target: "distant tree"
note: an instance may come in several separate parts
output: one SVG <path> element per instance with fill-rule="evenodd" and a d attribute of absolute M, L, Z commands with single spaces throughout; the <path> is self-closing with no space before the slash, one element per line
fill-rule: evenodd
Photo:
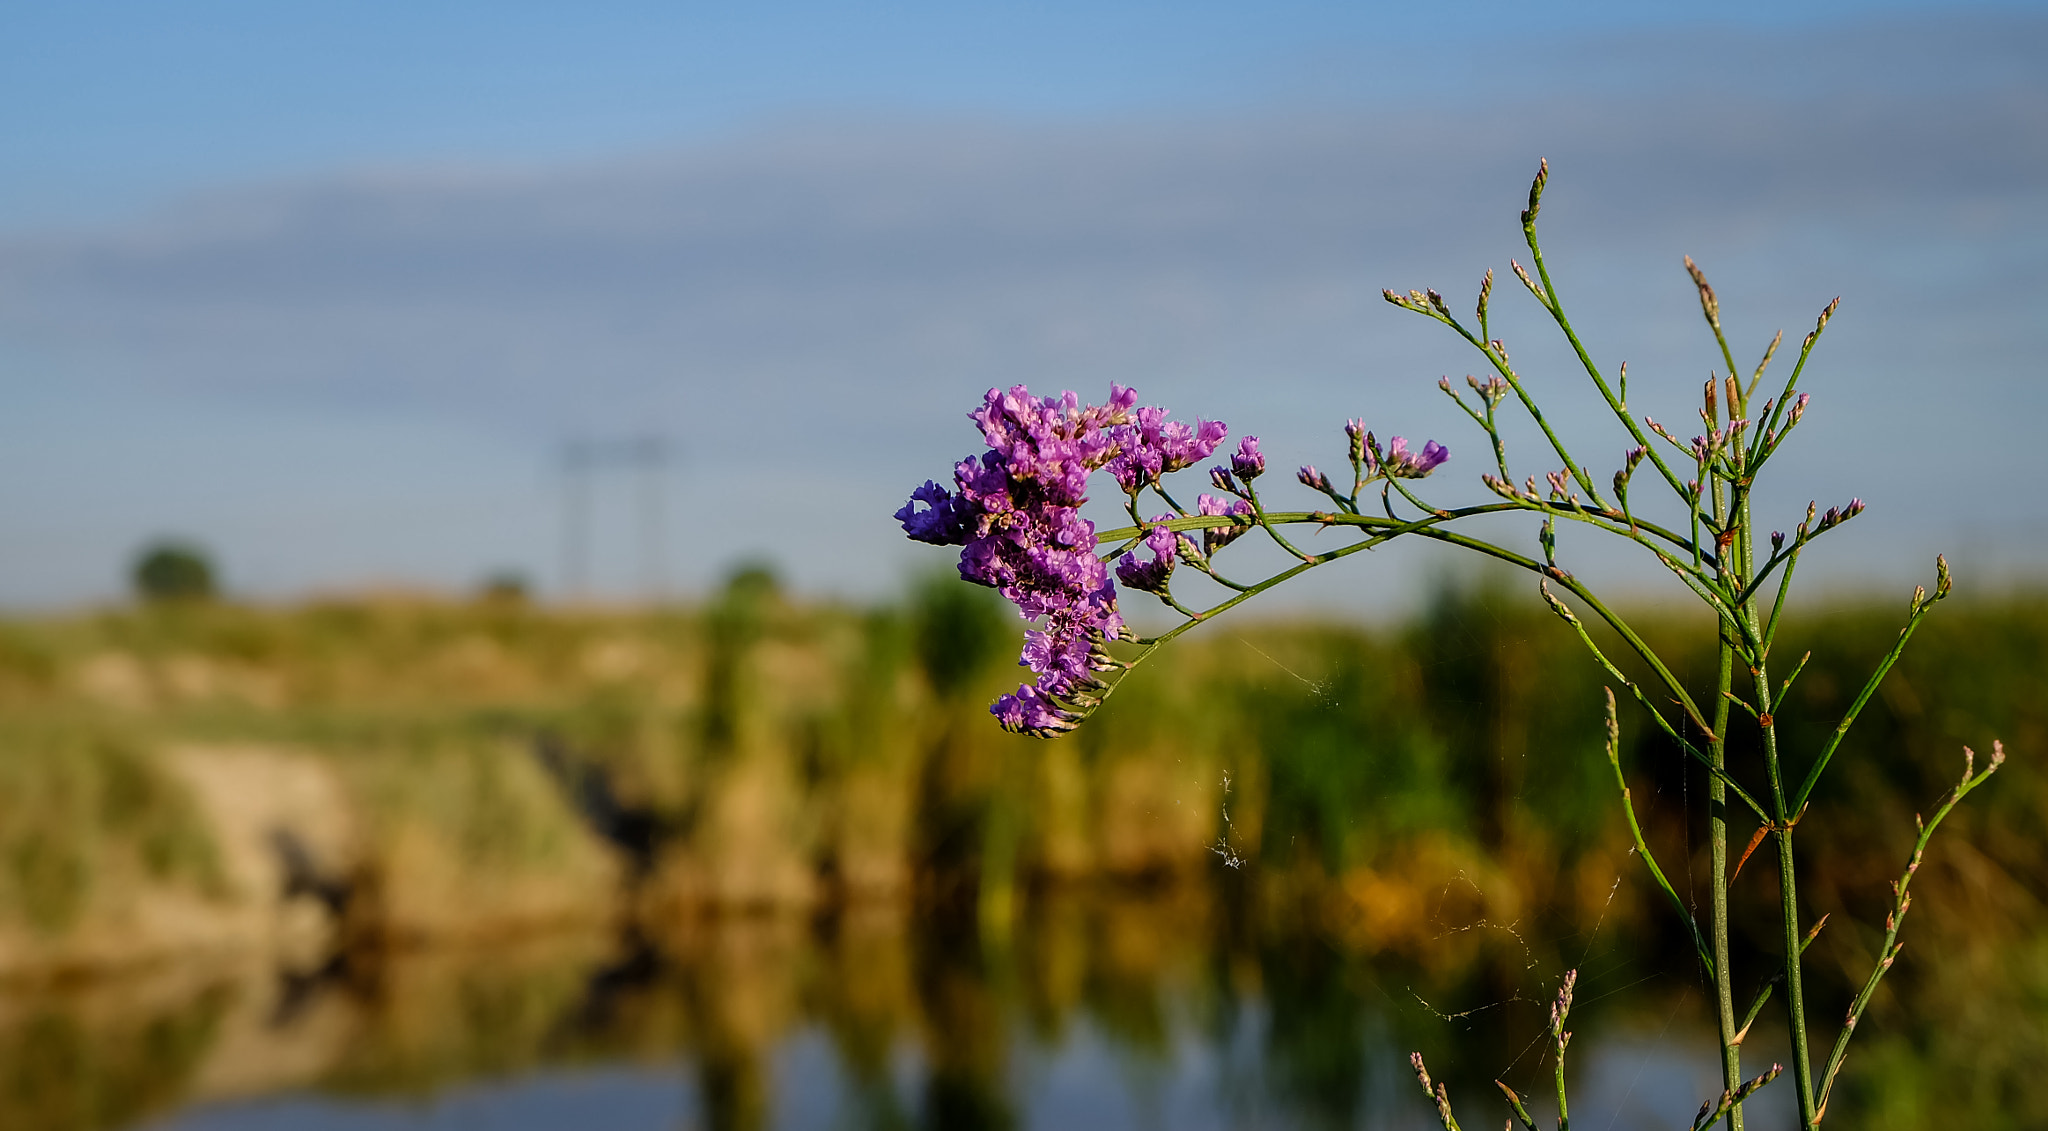
<path fill-rule="evenodd" d="M 727 576 L 722 599 L 727 604 L 763 605 L 779 599 L 782 589 L 782 581 L 774 564 L 766 559 L 749 559 L 736 565 Z"/>
<path fill-rule="evenodd" d="M 531 586 L 525 574 L 511 570 L 504 570 L 489 575 L 481 583 L 478 590 L 479 597 L 488 603 L 514 605 L 526 603 L 531 593 Z"/>
<path fill-rule="evenodd" d="M 131 576 L 137 597 L 151 602 L 202 600 L 214 597 L 217 587 L 214 567 L 205 550 L 193 544 L 179 541 L 163 541 L 150 546 L 138 556 Z"/>

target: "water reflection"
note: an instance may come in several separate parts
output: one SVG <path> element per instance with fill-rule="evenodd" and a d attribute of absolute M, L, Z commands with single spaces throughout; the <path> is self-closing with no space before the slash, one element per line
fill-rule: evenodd
<path fill-rule="evenodd" d="M 1006 938 L 986 938 L 975 917 L 864 906 L 823 918 L 761 915 L 696 922 L 652 938 L 574 932 L 474 949 L 354 953 L 317 975 L 294 977 L 234 966 L 167 969 L 120 981 L 11 994 L 0 1017 L 0 1126 L 211 1131 L 584 1127 L 683 1128 L 1422 1128 L 1434 1125 L 1404 1064 L 1409 1048 L 1425 1049 L 1440 1075 L 1462 1083 L 1467 1123 L 1501 1117 L 1484 1086 L 1498 1074 L 1534 1093 L 1549 1072 L 1530 1040 L 1541 1026 L 1545 971 L 1503 987 L 1491 955 L 1446 971 L 1359 957 L 1312 932 L 1249 928 L 1259 918 L 1221 890 L 1185 884 L 1145 890 L 1034 893 Z M 1607 999 L 1589 992 L 1579 1013 L 1577 1123 L 1591 1127 L 1682 1127 L 1714 1081 L 1689 988 L 1649 982 Z M 1588 982 L 1616 988 L 1636 979 L 1628 956 L 1609 950 Z M 1423 1000 L 1490 1005 L 1475 1017 L 1446 1020 Z"/>

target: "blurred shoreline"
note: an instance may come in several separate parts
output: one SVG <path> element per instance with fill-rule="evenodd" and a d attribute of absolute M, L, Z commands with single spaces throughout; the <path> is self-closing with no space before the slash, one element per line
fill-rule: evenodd
<path fill-rule="evenodd" d="M 385 595 L 263 607 L 199 601 L 0 622 L 0 975 L 14 1004 L 64 1000 L 63 1016 L 92 1018 L 95 998 L 203 1002 L 216 984 L 253 1017 L 286 1018 L 293 994 L 348 1004 L 391 971 L 444 963 L 454 972 L 566 946 L 578 1001 L 647 962 L 692 979 L 718 954 L 770 966 L 821 962 L 873 925 L 892 941 L 869 957 L 924 979 L 932 962 L 1005 963 L 1058 906 L 1125 907 L 1224 956 L 1236 948 L 1308 946 L 1468 1001 L 1540 997 L 1542 980 L 1603 955 L 1592 982 L 1620 990 L 1684 948 L 1634 870 L 1598 751 L 1599 674 L 1533 603 L 1482 587 L 1447 592 L 1403 626 L 1251 621 L 1217 627 L 1147 665 L 1084 732 L 1048 743 L 1002 734 L 984 705 L 1016 679 L 1017 622 L 976 589 L 936 580 L 894 607 L 802 603 L 755 570 L 700 607 L 647 610 L 535 607 L 511 595 L 465 602 Z M 1960 767 L 1959 744 L 2006 740 L 2014 765 L 1945 832 L 1916 891 L 1915 950 L 1942 961 L 1903 964 L 1873 1013 L 1888 1033 L 1858 1065 L 1858 1110 L 1929 1104 L 1958 1073 L 2013 1110 L 2048 1112 L 2048 1094 L 2022 1069 L 2048 1042 L 2025 1003 L 2048 991 L 2048 842 L 2038 833 L 2048 780 L 2030 753 L 2048 746 L 2048 594 L 1943 607 L 1868 710 L 1808 857 L 1803 897 L 1837 918 L 1816 949 L 1816 994 L 1842 993 L 1865 963 L 1866 933 L 1920 809 Z M 1786 647 L 1814 650 L 1789 748 L 1818 738 L 1897 630 L 1897 608 L 1830 603 L 1785 630 Z M 1659 858 L 1703 865 L 1701 786 L 1640 720 L 1624 716 L 1624 757 Z M 256 1094 L 335 1078 L 239 1055 L 179 1086 L 196 1096 Z M 1739 961 L 1768 963 L 1771 923 L 1738 923 Z M 1649 610 L 1635 621 L 1645 635 L 1678 642 L 1698 634 Z M 1711 679 L 1712 656 L 1677 645 L 1682 678 Z M 1141 967 L 1175 949 L 1157 937 L 1132 953 Z M 1434 1011 L 1396 1002 L 1427 1040 Z M 31 1039 L 19 1012 L 0 1032 Z"/>

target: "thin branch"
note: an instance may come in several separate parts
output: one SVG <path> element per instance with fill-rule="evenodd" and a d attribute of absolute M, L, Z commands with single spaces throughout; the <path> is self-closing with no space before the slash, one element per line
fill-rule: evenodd
<path fill-rule="evenodd" d="M 1850 1007 L 1821 1079 L 1819 1113 L 1824 1114 L 1831 1089 L 1846 1054 L 1847 1046 L 1860 1019 L 1882 978 L 1890 970 L 1904 944 L 1896 940 L 1911 902 L 1909 887 L 1922 862 L 1926 848 L 1935 830 L 1955 806 L 2002 767 L 2006 759 L 2003 743 L 1995 741 L 1990 763 L 1982 773 L 1974 773 L 1974 752 L 1965 746 L 1965 768 L 1960 780 L 1929 819 L 1923 821 L 1917 815 L 1918 837 L 1903 873 L 1892 885 L 1894 896 L 1893 907 L 1886 920 L 1886 934 L 1874 967 Z"/>
<path fill-rule="evenodd" d="M 1685 923 L 1703 967 L 1710 977 L 1715 969 L 1713 954 L 1685 902 L 1678 894 L 1655 859 L 1646 841 L 1632 804 L 1631 793 L 1620 765 L 1618 739 L 1619 733 L 1615 699 L 1611 689 L 1606 689 L 1606 751 L 1621 797 L 1622 807 L 1636 851 L 1659 888 L 1671 903 L 1673 909 Z"/>

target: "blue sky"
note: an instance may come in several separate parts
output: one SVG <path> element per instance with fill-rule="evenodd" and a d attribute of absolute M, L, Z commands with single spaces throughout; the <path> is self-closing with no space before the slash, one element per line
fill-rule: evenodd
<path fill-rule="evenodd" d="M 1318 459 L 1343 418 L 1364 412 L 1465 445 L 1432 385 L 1466 360 L 1376 300 L 1379 287 L 1434 284 L 1455 295 L 1518 252 L 1513 214 L 1537 156 L 1554 161 L 1550 239 L 1589 327 L 1637 373 L 1667 372 L 1674 419 L 1708 364 L 1677 256 L 1700 257 L 1754 346 L 1844 294 L 1801 473 L 1822 493 L 1865 494 L 1874 510 L 1845 536 L 1836 580 L 1898 582 L 1940 548 L 1994 576 L 2024 575 L 2048 544 L 2031 419 L 2043 407 L 2032 363 L 2048 231 L 2048 11 L 2037 5 L 1576 5 L 1347 6 L 1294 4 L 607 6 L 92 4 L 13 7 L 0 23 L 0 391 L 12 407 L 0 427 L 0 603 L 48 606 L 117 594 L 126 557 L 149 536 L 184 533 L 215 548 L 238 590 L 271 597 L 383 581 L 459 588 L 498 568 L 560 582 L 558 451 L 572 437 L 661 432 L 684 452 L 667 490 L 669 580 L 688 592 L 748 554 L 771 555 L 805 588 L 879 594 L 919 558 L 877 516 L 972 445 L 960 414 L 993 382 L 1095 390 L 1116 378 L 1182 413 L 1220 416 L 1296 463 Z M 622 594 L 638 581 L 630 483 L 613 482 L 598 502 L 597 579 Z M 1427 565 L 1394 561 L 1321 593 L 1362 604 L 1412 589 Z M 1551 361 L 1536 324 L 1510 322 L 1534 360 Z"/>
<path fill-rule="evenodd" d="M 1673 39 L 1772 42 L 1793 50 L 1777 72 L 1732 77 L 1782 91 L 1802 82 L 1797 51 L 1878 27 L 2040 12 L 2040 5 L 1734 2 L 1707 7 L 1613 2 L 1539 5 L 1485 0 L 1455 5 L 1165 2 L 1011 4 L 905 3 L 770 4 L 276 3 L 200 0 L 190 3 L 9 4 L 0 49 L 0 202 L 9 226 L 101 219 L 212 186 L 368 167 L 588 160 L 728 136 L 793 117 L 902 114 L 1071 120 L 1470 97 L 1479 93 L 1631 84 L 1669 61 Z M 1547 63 L 1545 51 L 1636 38 L 1593 66 Z M 1962 79 L 1971 64 L 1937 55 L 1922 67 Z M 1709 58 L 1693 81 L 1718 83 Z"/>
<path fill-rule="evenodd" d="M 1659 31 L 1813 43 L 1880 22 L 2000 8 L 1871 2 L 1735 2 L 1728 4 L 1372 4 L 1157 2 L 1022 4 L 529 4 L 498 2 L 276 4 L 198 0 L 189 4 L 8 4 L 0 40 L 0 129 L 10 140 L 0 161 L 0 201 L 16 223 L 101 215 L 223 182 L 413 162 L 543 162 L 597 158 L 740 131 L 786 116 L 825 113 L 923 113 L 1078 118 L 1386 98 L 1404 90 L 1436 99 L 1472 86 L 1511 86 L 1516 79 L 1475 73 L 1473 54 L 1516 46 L 1516 67 L 1542 82 L 1588 76 L 1543 76 L 1542 48 L 1558 43 Z"/>

